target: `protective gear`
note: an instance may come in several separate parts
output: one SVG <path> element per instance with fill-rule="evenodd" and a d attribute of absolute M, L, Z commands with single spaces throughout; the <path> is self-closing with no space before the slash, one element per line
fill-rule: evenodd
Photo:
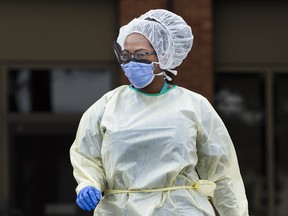
<path fill-rule="evenodd" d="M 78 193 L 76 201 L 77 205 L 82 209 L 88 211 L 94 210 L 96 207 L 98 203 L 101 198 L 101 192 L 95 188 L 90 186 L 88 186 L 84 188 Z"/>
<path fill-rule="evenodd" d="M 158 9 L 154 10 L 151 10 L 139 17 L 134 19 L 129 23 L 125 25 L 120 28 L 119 35 L 117 41 L 123 49 L 125 40 L 129 34 L 134 33 L 139 33 L 145 36 L 149 41 L 156 52 L 160 64 L 160 68 L 175 73 L 172 69 L 180 65 L 185 58 L 192 47 L 193 41 L 193 36 L 191 28 L 181 17 L 169 11 L 162 9 Z"/>
<path fill-rule="evenodd" d="M 163 75 L 163 72 L 156 74 L 154 74 L 154 64 L 157 64 L 157 62 L 151 62 L 150 64 L 141 62 L 131 61 L 125 64 L 121 64 L 121 66 L 127 77 L 134 87 L 140 89 L 145 87 L 149 85 L 153 80 L 156 75 Z"/>
<path fill-rule="evenodd" d="M 74 176 L 78 183 L 76 191 L 88 185 L 104 190 L 126 190 L 169 189 L 161 192 L 129 192 L 107 195 L 103 196 L 94 212 L 94 216 L 123 216 L 127 215 L 140 216 L 174 216 L 178 215 L 185 216 L 195 215 L 200 216 L 216 216 L 209 200 L 195 189 L 187 189 L 169 190 L 170 187 L 185 186 L 193 185 L 209 195 L 212 191 L 206 191 L 201 184 L 194 184 L 201 180 L 208 180 L 217 184 L 211 201 L 221 216 L 248 216 L 248 210 L 245 192 L 233 144 L 222 121 L 208 101 L 203 97 L 184 88 L 176 86 L 170 88 L 163 94 L 156 94 L 148 95 L 128 86 L 121 86 L 106 94 L 87 110 L 82 117 L 80 122 L 75 140 L 70 150 L 71 160 L 74 170 Z"/>

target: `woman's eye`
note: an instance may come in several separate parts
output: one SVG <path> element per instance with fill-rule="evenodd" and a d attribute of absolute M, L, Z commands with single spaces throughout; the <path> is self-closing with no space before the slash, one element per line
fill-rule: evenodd
<path fill-rule="evenodd" d="M 135 58 L 139 60 L 140 59 L 145 59 L 146 58 L 146 54 L 144 53 L 135 53 Z"/>
<path fill-rule="evenodd" d="M 124 60 L 128 60 L 130 57 L 131 56 L 127 53 L 122 53 L 121 55 L 121 59 Z"/>

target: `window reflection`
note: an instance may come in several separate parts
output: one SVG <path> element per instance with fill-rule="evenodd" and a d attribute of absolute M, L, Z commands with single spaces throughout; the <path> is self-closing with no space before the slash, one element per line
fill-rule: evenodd
<path fill-rule="evenodd" d="M 248 108 L 243 97 L 239 94 L 233 92 L 228 89 L 223 89 L 218 92 L 216 96 L 215 101 L 216 102 L 218 111 L 221 112 L 224 117 L 230 119 L 237 118 L 238 121 L 242 121 L 242 122 L 251 126 L 256 125 L 262 122 L 263 118 L 263 114 L 264 113 L 259 110 L 252 110 Z"/>
<path fill-rule="evenodd" d="M 112 88 L 111 79 L 109 71 L 98 71 L 96 72 L 92 70 L 66 70 L 56 69 L 52 71 L 51 93 L 52 103 L 52 112 L 78 112 L 83 111 L 93 104 L 93 103 Z"/>
<path fill-rule="evenodd" d="M 267 192 L 265 152 L 266 147 L 265 138 L 265 124 L 264 81 L 261 75 L 252 72 L 248 74 L 234 73 L 223 73 L 217 72 L 215 79 L 215 107 L 225 124 L 233 141 L 236 150 L 243 179 L 246 189 L 247 196 L 249 203 L 250 215 L 263 216 L 267 215 L 267 200 L 268 202 Z"/>
<path fill-rule="evenodd" d="M 30 73 L 31 71 L 23 69 L 21 73 L 15 70 L 16 71 L 10 71 L 10 78 L 12 87 L 10 88 L 11 96 L 12 97 L 14 97 L 12 102 L 11 100 L 10 104 L 10 108 L 14 110 L 19 110 L 19 112 L 30 112 L 31 108 L 31 101 L 30 90 L 31 92 L 30 83 L 31 75 Z"/>

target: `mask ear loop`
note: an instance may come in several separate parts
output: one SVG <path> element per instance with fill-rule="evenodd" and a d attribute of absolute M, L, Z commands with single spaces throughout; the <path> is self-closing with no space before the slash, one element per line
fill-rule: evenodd
<path fill-rule="evenodd" d="M 166 71 L 167 71 L 175 75 L 176 76 L 177 75 L 177 71 L 172 69 L 165 69 L 165 70 L 159 73 L 155 74 L 155 76 L 164 75 L 164 79 L 167 79 L 168 81 L 172 81 L 172 78 L 168 75 L 167 75 Z M 152 63 L 160 65 L 159 64 L 161 63 L 157 62 L 153 62 Z"/>

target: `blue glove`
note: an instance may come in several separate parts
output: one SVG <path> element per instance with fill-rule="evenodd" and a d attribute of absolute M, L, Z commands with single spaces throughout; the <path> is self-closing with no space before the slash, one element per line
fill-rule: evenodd
<path fill-rule="evenodd" d="M 88 211 L 94 210 L 96 207 L 98 203 L 101 198 L 101 192 L 95 188 L 91 186 L 88 186 L 84 188 L 78 193 L 76 201 L 77 205 L 82 209 Z"/>

